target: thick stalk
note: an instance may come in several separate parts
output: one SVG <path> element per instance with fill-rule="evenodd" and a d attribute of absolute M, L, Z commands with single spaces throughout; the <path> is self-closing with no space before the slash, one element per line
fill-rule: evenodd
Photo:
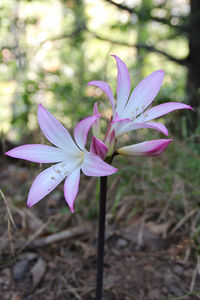
<path fill-rule="evenodd" d="M 98 249 L 97 268 L 97 276 L 96 295 L 96 300 L 101 300 L 102 298 L 103 277 L 103 271 L 104 255 L 104 251 L 105 231 L 105 224 L 106 206 L 106 202 L 107 182 L 107 176 L 103 177 L 100 177 L 100 192 L 99 211 L 99 219 L 98 238 Z"/>

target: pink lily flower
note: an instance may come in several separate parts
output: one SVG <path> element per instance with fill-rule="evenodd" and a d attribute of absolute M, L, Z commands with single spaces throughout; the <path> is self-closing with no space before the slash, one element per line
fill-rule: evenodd
<path fill-rule="evenodd" d="M 150 128 L 155 129 L 167 135 L 168 135 L 168 130 L 164 124 L 157 122 L 152 122 L 152 120 L 178 109 L 192 109 L 191 107 L 185 104 L 177 102 L 170 102 L 158 105 L 154 107 L 150 108 L 152 102 L 160 90 L 164 75 L 163 70 L 158 70 L 152 73 L 140 82 L 130 95 L 131 84 L 129 72 L 124 62 L 117 56 L 113 55 L 116 60 L 118 69 L 117 84 L 117 102 L 116 107 L 113 94 L 110 85 L 102 81 L 92 81 L 87 84 L 89 85 L 93 85 L 101 89 L 106 94 L 110 101 L 113 112 L 113 120 L 111 130 L 115 129 L 115 136 L 117 137 L 125 133 L 142 128 Z"/>
<path fill-rule="evenodd" d="M 94 153 L 88 152 L 85 148 L 88 132 L 95 121 L 99 118 L 99 114 L 94 115 L 84 119 L 77 124 L 74 130 L 75 143 L 66 128 L 40 104 L 38 108 L 38 119 L 41 130 L 47 139 L 57 147 L 45 145 L 35 144 L 19 146 L 7 152 L 6 155 L 16 158 L 24 159 L 30 161 L 40 163 L 58 163 L 46 169 L 37 176 L 32 185 L 28 195 L 27 205 L 30 207 L 37 203 L 54 189 L 66 178 L 64 185 L 64 195 L 72 213 L 75 212 L 73 208 L 75 199 L 79 190 L 80 173 L 81 169 L 86 176 L 106 176 L 115 173 L 117 169 L 106 163 L 98 156 Z"/>

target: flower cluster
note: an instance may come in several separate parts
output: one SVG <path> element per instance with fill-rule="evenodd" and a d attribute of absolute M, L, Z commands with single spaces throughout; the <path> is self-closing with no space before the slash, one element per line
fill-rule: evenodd
<path fill-rule="evenodd" d="M 93 115 L 80 121 L 76 126 L 74 130 L 74 141 L 66 128 L 48 111 L 40 104 L 38 108 L 38 120 L 40 128 L 47 139 L 56 147 L 52 146 L 36 144 L 25 145 L 17 147 L 7 152 L 6 155 L 39 163 L 56 163 L 39 174 L 34 181 L 29 192 L 27 204 L 30 207 L 34 205 L 48 194 L 65 179 L 64 188 L 64 196 L 72 212 L 74 211 L 74 202 L 78 192 L 81 171 L 88 176 L 107 176 L 115 173 L 117 169 L 108 164 L 106 158 L 116 154 L 131 156 L 135 155 L 140 156 L 149 156 L 160 155 L 172 140 L 170 139 L 162 139 L 147 141 L 140 143 L 123 147 L 116 150 L 116 143 L 119 136 L 130 131 L 142 128 L 151 128 L 159 131 L 168 136 L 167 128 L 163 124 L 150 121 L 177 109 L 191 109 L 191 107 L 185 104 L 175 102 L 171 102 L 158 105 L 154 107 L 149 107 L 159 91 L 164 77 L 164 72 L 160 70 L 154 72 L 139 83 L 130 95 L 130 76 L 127 68 L 124 62 L 118 56 L 113 56 L 116 60 L 118 69 L 117 84 L 117 103 L 115 106 L 115 100 L 111 88 L 106 82 L 100 81 L 92 81 L 88 83 L 101 89 L 109 98 L 113 111 L 113 115 L 109 123 L 106 135 L 103 141 L 100 138 L 100 116 L 96 102 L 94 106 Z M 88 132 L 92 126 L 93 135 L 89 152 L 85 147 L 87 140 Z"/>
<path fill-rule="evenodd" d="M 116 61 L 118 70 L 117 81 L 117 102 L 115 106 L 115 100 L 110 85 L 102 81 L 92 81 L 87 84 L 89 85 L 93 85 L 101 89 L 107 96 L 109 98 L 113 113 L 104 142 L 104 147 L 107 145 L 107 154 L 109 155 L 113 153 L 117 137 L 125 133 L 142 128 L 151 128 L 159 131 L 168 136 L 168 130 L 164 124 L 157 122 L 152 122 L 152 120 L 178 109 L 192 109 L 191 107 L 185 104 L 177 102 L 169 102 L 152 107 L 151 104 L 158 93 L 161 87 L 164 76 L 164 72 L 160 70 L 155 71 L 140 82 L 130 95 L 131 84 L 129 72 L 124 62 L 117 56 L 113 55 Z M 172 140 L 170 139 L 161 139 L 157 140 L 153 140 L 144 142 L 129 146 L 126 146 L 116 150 L 118 154 L 132 156 L 152 156 L 161 154 Z M 97 104 L 95 102 L 94 115 L 98 112 Z M 96 128 L 95 133 L 100 131 Z M 100 143 L 99 148 L 103 147 Z M 101 152 L 99 149 L 96 153 Z"/>

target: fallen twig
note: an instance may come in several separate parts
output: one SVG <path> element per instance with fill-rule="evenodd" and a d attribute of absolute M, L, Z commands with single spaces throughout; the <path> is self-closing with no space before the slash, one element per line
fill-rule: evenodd
<path fill-rule="evenodd" d="M 35 241 L 30 245 L 39 247 L 43 246 L 56 242 L 72 238 L 76 236 L 82 235 L 90 231 L 91 230 L 91 226 L 90 223 L 85 223 L 80 226 L 79 226 L 66 230 L 53 234 L 50 235 L 46 237 L 35 240 Z"/>

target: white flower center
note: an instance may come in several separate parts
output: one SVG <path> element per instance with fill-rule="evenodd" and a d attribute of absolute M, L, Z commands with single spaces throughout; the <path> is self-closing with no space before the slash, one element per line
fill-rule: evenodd
<path fill-rule="evenodd" d="M 79 154 L 80 155 L 72 156 L 70 160 L 62 162 L 56 165 L 52 165 L 53 173 L 51 177 L 52 180 L 56 180 L 56 178 L 61 177 L 67 177 L 72 171 L 83 163 L 85 157 L 85 153 L 82 151 L 80 151 Z"/>

